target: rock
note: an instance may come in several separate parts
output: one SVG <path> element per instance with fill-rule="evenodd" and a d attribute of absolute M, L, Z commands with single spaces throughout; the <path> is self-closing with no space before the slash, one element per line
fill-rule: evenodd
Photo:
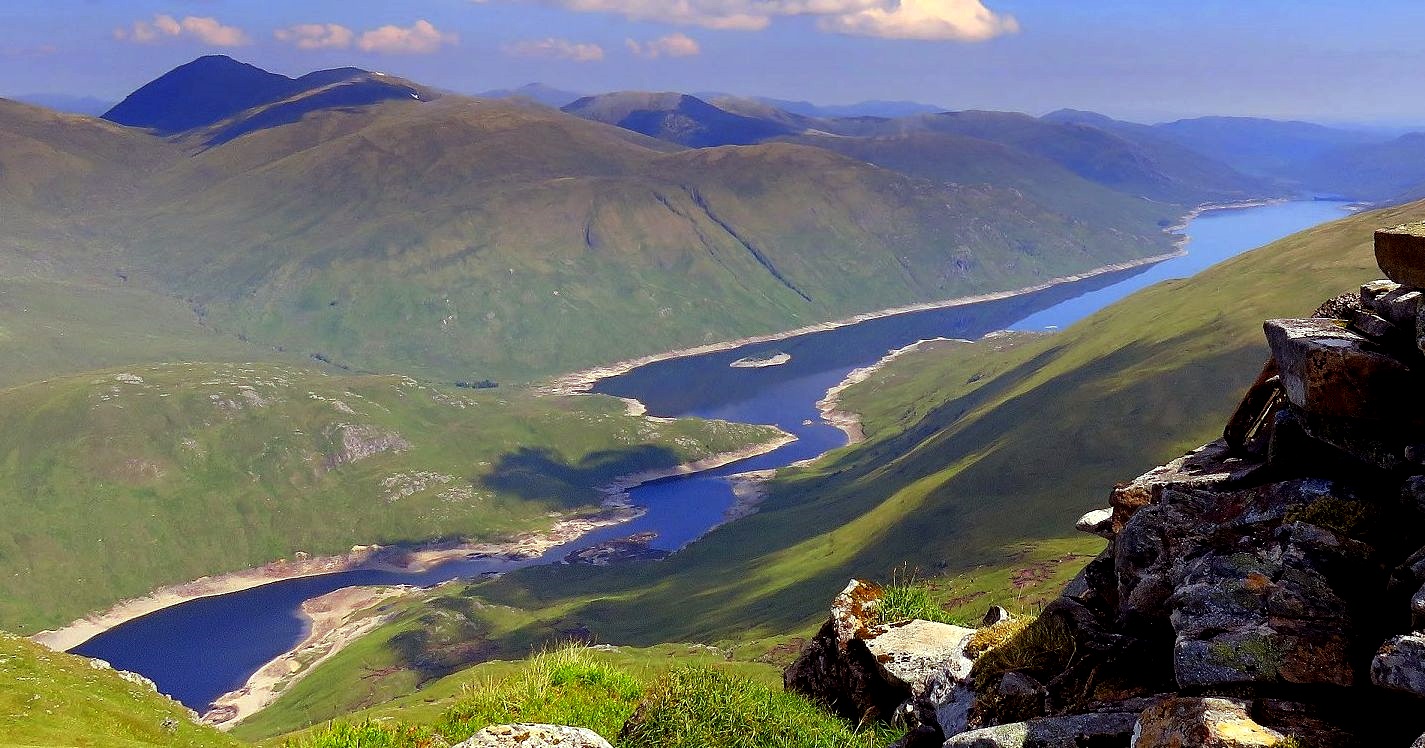
<path fill-rule="evenodd" d="M 1420 291 L 1401 287 L 1384 295 L 1376 300 L 1376 314 L 1393 324 L 1404 328 L 1414 330 L 1420 309 L 1422 300 L 1425 296 Z"/>
<path fill-rule="evenodd" d="M 1291 403 L 1311 415 L 1359 419 L 1386 420 L 1399 417 L 1403 405 L 1413 403 L 1419 385 L 1407 366 L 1394 358 L 1379 352 L 1363 337 L 1344 328 L 1338 321 L 1318 319 L 1270 320 L 1264 324 L 1267 338 L 1279 367 L 1282 385 Z"/>
<path fill-rule="evenodd" d="M 1137 719 L 1136 713 L 1093 713 L 1087 714 L 1046 718 L 985 728 L 963 733 L 949 739 L 943 744 L 943 748 L 1128 748 Z"/>
<path fill-rule="evenodd" d="M 1113 516 L 1114 512 L 1112 507 L 1088 512 L 1079 518 L 1075 525 L 1076 530 L 1108 539 L 1112 539 L 1114 535 L 1113 528 Z"/>
<path fill-rule="evenodd" d="M 1382 645 L 1372 661 L 1370 671 L 1371 681 L 1379 687 L 1405 692 L 1425 697 L 1425 635 L 1417 633 L 1395 636 Z"/>
<path fill-rule="evenodd" d="M 834 601 L 830 618 L 783 675 L 786 689 L 809 697 L 856 724 L 873 719 L 899 719 L 913 729 L 925 724 L 936 730 L 961 730 L 973 695 L 968 685 L 972 662 L 964 651 L 975 630 L 936 622 L 913 620 L 873 626 L 874 611 L 880 592 L 874 586 L 853 580 Z"/>
<path fill-rule="evenodd" d="M 1410 748 L 1425 748 L 1425 734 L 1423 734 L 1413 742 Z"/>
<path fill-rule="evenodd" d="M 1012 619 L 1014 616 L 1007 610 L 1000 606 L 991 606 L 986 612 L 981 621 L 981 627 L 987 627 Z"/>
<path fill-rule="evenodd" d="M 1248 480 L 1263 467 L 1261 462 L 1236 457 L 1225 441 L 1220 440 L 1199 448 L 1165 465 L 1150 471 L 1127 483 L 1116 486 L 1110 494 L 1110 503 L 1114 511 L 1114 531 L 1119 532 L 1136 510 L 1154 503 L 1165 488 L 1186 486 L 1207 487 L 1233 485 Z"/>
<path fill-rule="evenodd" d="M 1360 298 L 1364 309 L 1374 312 L 1376 301 L 1385 295 L 1400 288 L 1400 284 L 1387 280 L 1377 280 L 1363 284 L 1360 289 Z"/>
<path fill-rule="evenodd" d="M 659 560 L 671 555 L 670 551 L 654 548 L 651 544 L 659 537 L 654 532 L 642 532 L 627 537 L 610 540 L 571 552 L 565 558 L 565 562 L 572 565 L 607 566 L 618 561 L 643 560 Z"/>
<path fill-rule="evenodd" d="M 612 748 L 610 743 L 593 731 L 584 728 L 536 724 L 512 724 L 487 727 L 453 748 Z"/>
<path fill-rule="evenodd" d="M 1380 268 L 1390 280 L 1410 288 L 1425 288 L 1425 223 L 1413 223 L 1376 231 L 1374 235 L 1375 255 Z"/>
<path fill-rule="evenodd" d="M 1352 315 L 1349 321 L 1351 329 L 1378 342 L 1384 341 L 1393 342 L 1403 338 L 1405 329 L 1378 315 L 1364 311 L 1358 311 Z M 1413 322 L 1409 329 L 1414 330 Z"/>
<path fill-rule="evenodd" d="M 1143 711 L 1133 732 L 1132 748 L 1268 748 L 1281 745 L 1286 736 L 1252 721 L 1245 702 L 1222 698 L 1188 698 L 1176 697 L 1163 700 Z"/>
<path fill-rule="evenodd" d="M 1281 408 L 1285 400 L 1275 359 L 1269 359 L 1224 429 L 1223 438 L 1233 453 L 1260 456 L 1265 450 L 1269 437 L 1274 413 Z"/>

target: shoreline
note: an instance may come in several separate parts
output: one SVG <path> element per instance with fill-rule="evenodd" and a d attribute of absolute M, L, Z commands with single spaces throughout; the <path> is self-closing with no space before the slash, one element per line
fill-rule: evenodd
<path fill-rule="evenodd" d="M 1177 248 L 1170 252 L 1097 267 L 1075 274 L 1055 277 L 1031 286 L 928 302 L 922 302 L 863 313 L 837 320 L 814 324 L 780 332 L 740 338 L 667 351 L 582 370 L 550 379 L 532 388 L 540 394 L 563 396 L 588 394 L 600 380 L 615 377 L 654 363 L 726 351 L 753 344 L 780 341 L 813 333 L 829 331 L 878 319 L 920 312 L 951 308 L 1007 299 L 1046 290 L 1061 285 L 1078 282 L 1106 274 L 1139 268 L 1183 256 L 1187 252 L 1183 248 L 1190 237 L 1182 236 L 1176 243 Z M 1224 204 L 1195 208 L 1191 218 L 1213 210 L 1228 210 L 1270 204 L 1283 200 L 1269 200 L 1240 204 Z M 1163 230 L 1170 235 L 1181 229 L 1173 227 Z M 627 402 L 633 398 L 618 398 Z"/>
<path fill-rule="evenodd" d="M 643 515 L 641 510 L 629 503 L 629 491 L 643 484 L 670 477 L 710 470 L 773 451 L 797 439 L 791 434 L 782 431 L 779 436 L 768 441 L 667 468 L 648 470 L 622 476 L 595 489 L 605 496 L 600 513 L 560 520 L 547 530 L 525 533 L 506 540 L 474 543 L 445 541 L 415 545 L 357 545 L 345 554 L 311 557 L 300 554 L 293 560 L 283 559 L 256 567 L 204 577 L 156 589 L 142 596 L 122 600 L 103 610 L 86 615 L 63 626 L 33 634 L 27 638 L 56 651 L 66 652 L 122 624 L 194 600 L 239 592 L 282 581 L 359 570 L 374 570 L 417 574 L 446 562 L 477 556 L 502 556 L 513 559 L 536 558 L 553 548 L 573 541 L 595 530 L 624 523 Z"/>
<path fill-rule="evenodd" d="M 394 613 L 377 613 L 358 618 L 359 614 L 416 591 L 419 587 L 399 585 L 346 587 L 303 602 L 299 611 L 307 623 L 307 634 L 296 646 L 270 661 L 249 677 L 242 687 L 218 697 L 201 718 L 201 722 L 226 732 L 272 703 L 283 693 L 351 643 L 393 619 Z"/>
<path fill-rule="evenodd" d="M 856 444 L 866 440 L 859 413 L 840 409 L 840 397 L 844 391 L 855 385 L 865 381 L 899 358 L 919 350 L 925 345 L 940 342 L 972 343 L 969 339 L 937 337 L 920 340 L 891 351 L 875 363 L 852 370 L 842 381 L 828 389 L 824 396 L 814 404 L 823 420 L 847 434 L 847 445 Z"/>

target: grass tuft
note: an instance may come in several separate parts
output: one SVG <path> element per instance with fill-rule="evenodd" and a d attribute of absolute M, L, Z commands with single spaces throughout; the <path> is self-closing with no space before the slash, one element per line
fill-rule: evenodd
<path fill-rule="evenodd" d="M 1043 681 L 1063 671 L 1072 658 L 1076 645 L 1073 635 L 1065 624 L 1056 618 L 1039 617 L 1032 619 L 1024 619 L 1018 630 L 1007 637 L 997 646 L 985 652 L 975 662 L 971 675 L 977 684 L 994 684 L 1009 672 L 1022 672 Z M 1003 631 L 1009 631 L 1016 621 L 1010 620 Z"/>
<path fill-rule="evenodd" d="M 688 667 L 672 671 L 654 684 L 618 741 L 619 748 L 843 748 L 881 746 L 889 743 L 897 736 L 880 727 L 857 731 L 804 698 L 706 668 Z"/>

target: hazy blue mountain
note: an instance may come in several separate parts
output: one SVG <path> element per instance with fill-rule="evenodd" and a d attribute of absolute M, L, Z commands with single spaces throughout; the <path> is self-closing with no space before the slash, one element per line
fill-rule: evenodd
<path fill-rule="evenodd" d="M 512 89 L 497 89 L 483 92 L 476 95 L 483 98 L 525 98 L 553 108 L 562 108 L 586 96 L 586 94 L 564 90 L 536 82 Z"/>
<path fill-rule="evenodd" d="M 88 96 L 77 96 L 55 93 L 31 93 L 6 97 L 13 100 L 46 108 L 61 112 L 91 116 L 98 116 L 114 106 L 114 101 Z"/>
<path fill-rule="evenodd" d="M 771 118 L 748 116 L 727 111 L 694 96 L 671 92 L 616 92 L 582 98 L 564 107 L 563 111 L 591 120 L 614 125 L 660 139 L 692 147 L 753 144 L 800 131 L 794 125 Z"/>

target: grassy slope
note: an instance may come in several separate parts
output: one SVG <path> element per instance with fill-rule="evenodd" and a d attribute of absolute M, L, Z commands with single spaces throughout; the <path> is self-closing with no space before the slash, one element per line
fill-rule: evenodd
<path fill-rule="evenodd" d="M 1081 512 L 1104 505 L 1108 488 L 1219 434 L 1223 421 L 1266 357 L 1260 322 L 1269 317 L 1309 313 L 1317 302 L 1377 276 L 1370 247 L 1372 228 L 1425 217 L 1425 202 L 1346 219 L 1298 234 L 1218 266 L 1193 279 L 1161 284 L 1122 301 L 1062 333 L 935 347 L 899 360 L 881 375 L 848 391 L 848 402 L 866 413 L 868 441 L 780 477 L 759 514 L 720 529 L 667 561 L 599 569 L 531 569 L 450 593 L 541 611 L 541 618 L 501 637 L 513 639 L 541 630 L 585 626 L 605 641 L 645 644 L 662 640 L 746 639 L 806 630 L 823 615 L 827 598 L 851 576 L 891 576 L 903 563 L 936 580 L 942 601 L 961 615 L 976 615 L 994 601 L 1032 607 L 1102 547 L 1102 541 L 1073 533 L 1072 522 Z"/>
<path fill-rule="evenodd" d="M 362 543 L 416 542 L 443 537 L 491 538 L 547 526 L 549 513 L 587 511 L 602 498 L 593 488 L 616 476 L 731 450 L 769 437 L 766 428 L 692 420 L 662 423 L 625 415 L 623 403 L 607 398 L 549 399 L 518 390 L 442 390 L 394 376 L 330 376 L 308 369 L 262 364 L 166 364 L 90 373 L 0 390 L 0 511 L 7 519 L 0 533 L 0 624 L 31 632 L 161 585 L 265 563 L 301 550 L 322 556 Z M 372 444 L 391 434 L 410 445 L 348 462 L 343 435 Z"/>
<path fill-rule="evenodd" d="M 146 746 L 182 746 L 186 748 L 235 748 L 241 743 L 210 728 L 193 724 L 182 706 L 154 692 L 151 687 L 126 680 L 112 670 L 94 667 L 91 660 L 54 652 L 25 640 L 0 632 L 0 745 L 22 748 L 53 746 L 57 748 L 140 748 Z"/>
<path fill-rule="evenodd" d="M 327 110 L 205 150 L 150 140 L 129 159 L 103 158 L 103 145 L 126 151 L 140 135 L 104 124 L 60 123 L 32 107 L 0 106 L 0 138 L 0 159 L 23 166 L 0 175 L 0 193 L 21 195 L 3 263 L 51 281 L 128 279 L 130 284 L 186 299 L 208 327 L 301 355 L 318 354 L 361 371 L 407 371 L 446 379 L 525 379 L 682 346 L 793 327 L 887 306 L 1012 287 L 1165 250 L 1169 240 L 1147 221 L 1063 215 L 1006 186 L 937 184 L 808 147 L 784 144 L 678 152 L 627 131 L 532 106 L 448 96 L 437 101 Z M 52 211 L 70 184 L 86 183 L 84 211 Z M 58 180 L 43 176 L 49 159 L 65 165 Z"/>

